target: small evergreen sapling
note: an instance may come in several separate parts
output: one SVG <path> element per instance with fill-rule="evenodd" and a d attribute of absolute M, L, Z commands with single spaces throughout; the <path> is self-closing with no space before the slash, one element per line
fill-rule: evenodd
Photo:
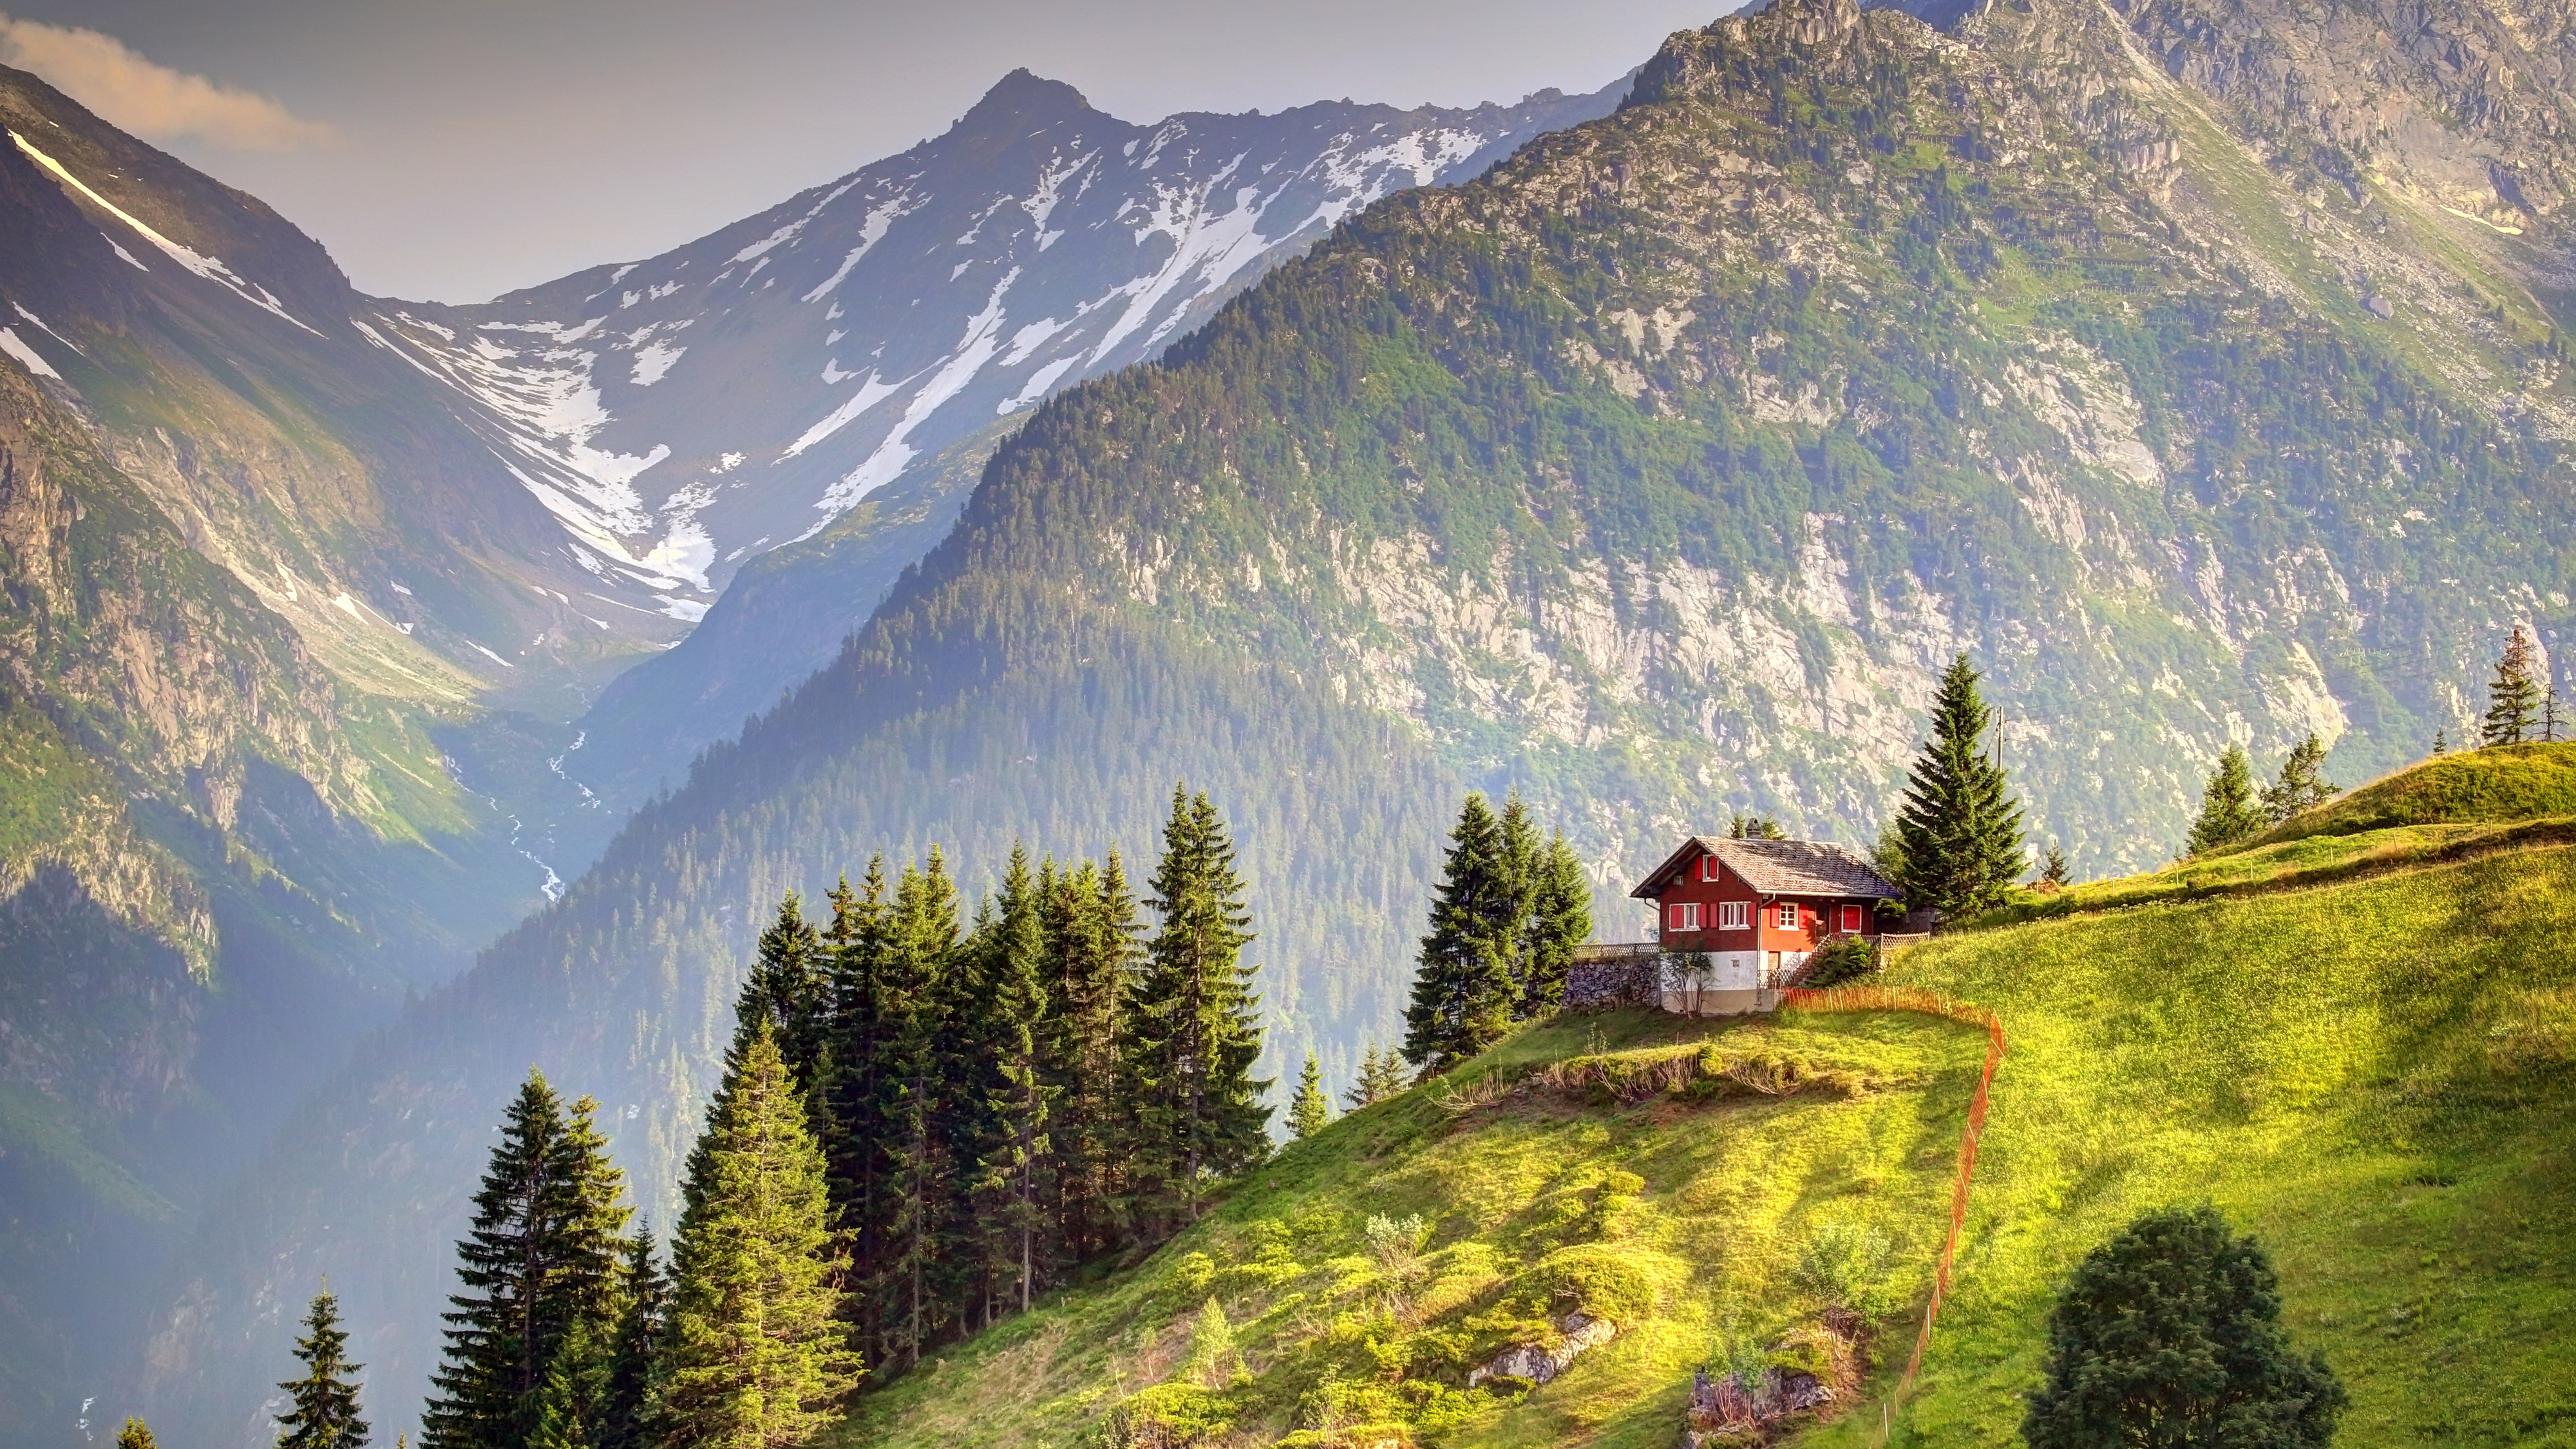
<path fill-rule="evenodd" d="M 1322 1088 L 1318 1055 L 1311 1048 L 1305 1056 L 1296 1093 L 1292 1100 L 1286 1122 L 1293 1137 L 1301 1139 L 1311 1136 L 1328 1124 L 1332 1113 L 1329 1098 Z"/>
<path fill-rule="evenodd" d="M 2149 1211 L 2087 1257 L 2067 1283 L 2052 1314 L 2045 1386 L 2030 1396 L 2022 1433 L 2031 1449 L 2095 1449 L 2108 1445 L 2156 1445 L 2187 1449 L 2325 1449 L 2347 1398 L 2323 1357 L 2295 1354 L 2282 1325 L 2276 1275 L 2259 1244 L 2234 1234 L 2214 1208 Z"/>
<path fill-rule="evenodd" d="M 2053 841 L 2048 850 L 2041 878 L 2044 885 L 2053 890 L 2063 890 L 2071 884 L 2071 872 L 2069 863 L 2061 846 Z"/>
<path fill-rule="evenodd" d="M 2267 823 L 2266 813 L 2257 800 L 2257 790 L 2252 777 L 2250 759 L 2241 746 L 2229 744 L 2205 786 L 2201 810 L 2193 822 L 2186 842 L 2185 855 L 2196 856 L 2231 845 L 2260 833 Z"/>
<path fill-rule="evenodd" d="M 2319 805 L 2340 792 L 2340 787 L 2325 779 L 2322 768 L 2327 749 L 2313 731 L 2286 758 L 2276 781 L 2262 789 L 2260 797 L 2262 812 L 2268 822 L 2276 824 Z"/>
<path fill-rule="evenodd" d="M 144 1421 L 138 1417 L 129 1416 L 125 1421 L 116 1438 L 116 1449 L 158 1449 L 155 1437 Z"/>
<path fill-rule="evenodd" d="M 326 1289 L 310 1301 L 304 1335 L 297 1339 L 295 1357 L 306 1366 L 302 1377 L 278 1384 L 290 1397 L 289 1411 L 277 1417 L 282 1431 L 277 1441 L 278 1449 L 361 1449 L 368 1443 L 369 1425 L 359 1416 L 358 1387 L 349 1378 L 363 1366 L 347 1360 L 347 1335 L 338 1322 L 336 1297 Z M 148 1447 L 151 1439 L 147 1430 L 142 1437 Z"/>
<path fill-rule="evenodd" d="M 2513 629 L 2489 687 L 2490 707 L 2482 718 L 2481 743 L 2487 746 L 2522 743 L 2531 735 L 2537 723 L 2540 689 L 2534 678 L 2533 644 L 2527 632 L 2518 623 Z"/>
<path fill-rule="evenodd" d="M 1362 1109 L 1398 1095 L 1407 1088 L 1407 1070 L 1400 1052 L 1371 1044 L 1365 1048 L 1358 1078 L 1344 1098 L 1352 1110 Z"/>

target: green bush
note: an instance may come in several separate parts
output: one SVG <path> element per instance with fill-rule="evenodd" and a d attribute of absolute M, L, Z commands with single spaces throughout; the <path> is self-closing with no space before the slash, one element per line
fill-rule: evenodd
<path fill-rule="evenodd" d="M 1792 1277 L 1801 1289 L 1815 1296 L 1826 1307 L 1856 1314 L 1864 1323 L 1877 1323 L 1899 1306 L 1887 1278 L 1893 1247 L 1886 1234 L 1867 1224 L 1839 1220 L 1821 1224 L 1806 1242 Z"/>

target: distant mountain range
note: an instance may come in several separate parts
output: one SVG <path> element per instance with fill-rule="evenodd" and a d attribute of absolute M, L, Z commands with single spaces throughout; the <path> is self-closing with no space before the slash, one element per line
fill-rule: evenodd
<path fill-rule="evenodd" d="M 1014 73 L 948 134 L 651 262 L 594 271 L 471 309 L 360 296 L 317 243 L 260 203 L 115 130 L 31 75 L 0 74 L 0 584 L 0 1135 L 0 1444 L 56 1443 L 82 1401 L 130 1373 L 140 1305 L 212 1184 L 244 1168 L 296 1100 L 405 1000 L 461 972 L 475 947 L 547 900 L 641 792 L 591 790 L 666 774 L 817 667 L 953 518 L 982 454 L 1051 391 L 1157 352 L 1247 283 L 1392 189 L 1466 178 L 1537 132 L 1607 111 L 1620 90 L 1457 112 L 1325 104 L 1274 117 L 1183 116 L 1141 128 L 1092 111 L 1069 87 Z M 670 652 L 751 559 L 791 586 L 700 650 Z M 594 723 L 575 716 L 638 659 L 657 664 Z"/>

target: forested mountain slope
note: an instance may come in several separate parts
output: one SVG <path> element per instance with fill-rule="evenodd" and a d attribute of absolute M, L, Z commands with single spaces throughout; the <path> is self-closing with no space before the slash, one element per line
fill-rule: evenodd
<path fill-rule="evenodd" d="M 1140 840 L 1175 776 L 1212 791 L 1241 829 L 1275 1047 L 1319 1044 L 1338 1078 L 1362 1039 L 1389 1035 L 1439 834 L 1464 783 L 1517 784 L 1574 831 L 1603 884 L 1603 934 L 1635 933 L 1616 891 L 1681 831 L 1756 808 L 1801 833 L 1865 844 L 1876 832 L 1936 667 L 1968 650 L 2009 712 L 2004 751 L 2039 829 L 2092 869 L 2164 859 L 2222 742 L 2327 737 L 2340 772 L 2371 773 L 2460 728 L 2492 642 L 2513 619 L 2552 629 L 2567 609 L 2570 517 L 2553 315 L 2565 247 L 2552 201 L 2527 193 L 2508 236 L 2396 147 L 2355 162 L 2348 187 L 2192 87 L 2189 37 L 2158 57 L 2113 11 L 2057 0 L 1979 12 L 1942 33 L 1905 14 L 1796 0 L 1669 41 L 1618 114 L 1539 140 L 1473 184 L 1388 198 L 1249 290 L 1160 360 L 1069 390 L 997 450 L 959 522 L 832 665 L 633 822 L 590 874 L 343 1080 L 202 1255 L 156 1350 L 155 1410 L 177 1423 L 244 1424 L 256 1310 L 325 1270 L 375 1339 L 377 1380 L 399 1400 L 426 1370 L 443 1271 L 380 1245 L 450 1239 L 483 1125 L 529 1061 L 613 1106 L 620 1159 L 663 1193 L 720 1045 L 735 967 L 777 893 L 938 840 L 977 884 L 1014 837 L 1069 852 Z"/>

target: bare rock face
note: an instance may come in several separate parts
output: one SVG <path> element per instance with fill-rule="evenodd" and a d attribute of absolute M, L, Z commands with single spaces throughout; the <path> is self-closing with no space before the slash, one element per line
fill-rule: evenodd
<path fill-rule="evenodd" d="M 1491 1379 L 1507 1377 L 1525 1380 L 1536 1386 L 1546 1384 L 1562 1373 L 1578 1356 L 1615 1338 L 1618 1330 L 1612 1323 L 1574 1311 L 1553 1322 L 1560 1338 L 1553 1344 L 1514 1345 L 1468 1375 L 1470 1389 Z"/>

